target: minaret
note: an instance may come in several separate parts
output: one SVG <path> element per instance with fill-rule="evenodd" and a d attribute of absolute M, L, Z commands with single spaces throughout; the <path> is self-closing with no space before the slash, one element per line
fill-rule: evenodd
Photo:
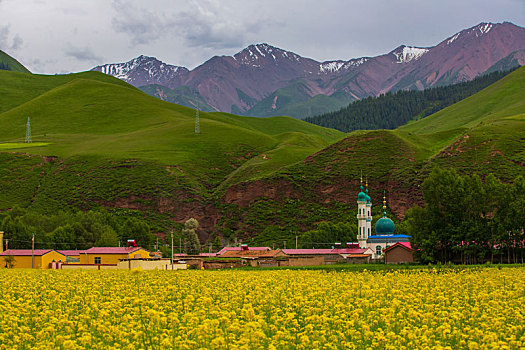
<path fill-rule="evenodd" d="M 366 208 L 366 217 L 367 215 L 366 224 L 366 240 L 371 234 L 371 225 L 373 217 L 372 217 L 371 213 L 371 209 L 372 205 L 370 196 L 368 194 L 368 182 L 366 179 L 366 201 L 367 199 Z"/>
<path fill-rule="evenodd" d="M 366 248 L 366 241 L 368 237 L 367 232 L 367 202 L 366 195 L 363 191 L 362 176 L 360 182 L 361 184 L 357 202 L 358 206 L 358 212 L 357 216 L 358 224 L 358 232 L 357 237 L 360 248 Z"/>

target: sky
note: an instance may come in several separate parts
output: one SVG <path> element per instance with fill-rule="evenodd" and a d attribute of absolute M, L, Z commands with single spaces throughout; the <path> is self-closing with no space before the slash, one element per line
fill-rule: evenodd
<path fill-rule="evenodd" d="M 266 43 L 320 61 L 375 56 L 389 52 L 400 45 L 425 47 L 433 46 L 463 29 L 472 27 L 482 22 L 511 22 L 525 28 L 525 0 L 265 0 L 43 0 L 0 0 L 0 49 L 14 57 L 34 73 L 51 74 L 84 71 L 105 63 L 126 62 L 140 55 L 153 56 L 167 63 L 192 69 L 216 55 L 233 55 L 251 44 Z"/>

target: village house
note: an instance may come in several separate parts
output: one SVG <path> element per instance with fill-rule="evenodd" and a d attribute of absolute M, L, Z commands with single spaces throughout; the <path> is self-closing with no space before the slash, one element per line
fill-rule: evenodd
<path fill-rule="evenodd" d="M 29 249 L 10 249 L 0 253 L 0 266 L 3 268 L 25 268 L 48 269 L 52 268 L 52 263 L 61 261 L 62 262 L 66 262 L 66 256 L 58 251 L 51 249 L 37 249 L 33 250 Z"/>
<path fill-rule="evenodd" d="M 121 259 L 144 258 L 150 258 L 150 252 L 144 248 L 138 247 L 93 247 L 86 250 L 80 255 L 80 264 L 118 264 Z"/>
<path fill-rule="evenodd" d="M 410 242 L 399 242 L 389 247 L 384 250 L 385 262 L 387 264 L 411 263 L 414 262 L 413 251 Z"/>

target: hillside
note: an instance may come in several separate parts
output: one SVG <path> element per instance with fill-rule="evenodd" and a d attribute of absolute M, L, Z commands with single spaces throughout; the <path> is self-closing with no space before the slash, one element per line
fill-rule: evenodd
<path fill-rule="evenodd" d="M 396 218 L 402 218 L 406 210 L 417 203 L 423 203 L 419 187 L 434 166 L 457 169 L 461 173 L 469 174 L 478 173 L 483 177 L 492 173 L 508 183 L 525 172 L 525 89 L 525 68 L 521 68 L 482 91 L 433 115 L 395 130 L 356 131 L 346 138 L 308 157 L 302 162 L 292 166 L 275 176 L 253 183 L 230 187 L 224 198 L 227 203 L 239 205 L 246 209 L 240 213 L 242 223 L 255 215 L 249 211 L 255 210 L 258 217 L 271 212 L 294 213 L 294 217 L 288 220 L 284 214 L 271 220 L 279 229 L 267 230 L 265 225 L 258 226 L 257 231 L 263 233 L 267 243 L 293 239 L 295 231 L 313 227 L 314 223 L 325 220 L 337 222 L 355 222 L 355 200 L 358 190 L 361 171 L 368 179 L 372 203 L 381 203 L 383 191 L 386 191 L 389 209 Z M 274 190 L 258 196 L 250 196 L 250 190 L 257 188 L 266 188 L 274 186 Z M 374 205 L 372 213 L 379 214 L 379 205 Z"/>
<path fill-rule="evenodd" d="M 525 68 L 520 68 L 482 91 L 434 114 L 395 130 L 357 131 L 347 135 L 287 117 L 259 118 L 243 117 L 222 113 L 200 113 L 200 134 L 194 134 L 195 110 L 158 100 L 116 79 L 94 72 L 55 77 L 35 76 L 11 72 L 0 72 L 0 85 L 11 97 L 0 96 L 7 105 L 0 114 L 0 147 L 5 150 L 0 153 L 0 208 L 4 210 L 17 204 L 38 212 L 48 213 L 63 209 L 88 209 L 101 206 L 118 215 L 133 216 L 146 220 L 155 232 L 164 233 L 191 217 L 197 218 L 201 225 L 198 233 L 203 242 L 221 237 L 223 242 L 258 237 L 258 243 L 281 245 L 322 221 L 355 223 L 355 203 L 361 170 L 367 177 L 373 203 L 381 203 L 383 190 L 387 191 L 389 211 L 400 219 L 408 208 L 421 201 L 419 186 L 434 165 L 455 168 L 464 173 L 478 172 L 483 176 L 492 172 L 505 181 L 512 181 L 517 174 L 523 174 L 525 163 L 525 118 Z M 31 116 L 34 144 L 19 144 L 24 139 L 27 116 Z M 380 207 L 374 204 L 373 212 L 376 216 Z"/>
<path fill-rule="evenodd" d="M 241 117 L 222 113 L 200 113 L 200 134 L 195 134 L 195 110 L 158 100 L 119 80 L 97 72 L 90 72 L 60 76 L 40 76 L 0 71 L 1 97 L 0 140 L 4 149 L 8 148 L 10 152 L 24 152 L 45 157 L 53 156 L 50 166 L 61 164 L 52 181 L 59 181 L 61 174 L 79 166 L 91 175 L 83 176 L 82 186 L 88 184 L 90 176 L 97 172 L 90 167 L 111 167 L 116 162 L 133 162 L 133 168 L 144 172 L 148 165 L 163 171 L 162 180 L 170 179 L 191 192 L 206 197 L 224 182 L 232 183 L 268 175 L 282 167 L 293 163 L 341 138 L 343 134 L 334 130 L 322 128 L 287 117 L 265 119 Z M 19 144 L 24 140 L 26 120 L 30 115 L 33 144 Z M 70 181 L 64 177 L 64 183 L 55 187 L 65 186 Z M 40 188 L 38 195 L 45 192 L 46 188 Z M 42 158 L 36 158 L 35 163 L 40 164 Z M 150 183 L 146 182 L 141 185 L 148 187 Z M 135 174 L 138 179 L 143 175 Z M 72 197 L 69 202 L 76 202 Z"/>
<path fill-rule="evenodd" d="M 30 73 L 30 71 L 26 68 L 19 62 L 15 59 L 4 52 L 0 50 L 0 70 L 5 70 L 24 73 Z"/>

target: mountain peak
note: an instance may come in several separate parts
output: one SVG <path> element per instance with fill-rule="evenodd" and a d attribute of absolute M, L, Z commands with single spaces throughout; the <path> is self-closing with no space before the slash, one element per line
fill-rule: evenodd
<path fill-rule="evenodd" d="M 482 22 L 477 25 L 467 29 L 461 31 L 446 39 L 445 40 L 446 45 L 450 45 L 459 39 L 474 38 L 481 37 L 488 34 L 488 33 L 508 29 L 512 30 L 517 29 L 524 29 L 510 22 L 497 23 L 489 22 Z"/>
<path fill-rule="evenodd" d="M 173 78 L 173 75 L 184 75 L 189 72 L 186 68 L 167 64 L 154 57 L 142 55 L 123 63 L 117 63 L 98 66 L 92 69 L 93 70 L 114 76 L 136 86 L 147 85 L 152 81 L 155 83 L 164 84 Z"/>
<path fill-rule="evenodd" d="M 233 56 L 234 60 L 241 62 L 241 64 L 245 64 L 257 66 L 254 62 L 265 60 L 276 61 L 284 59 L 287 59 L 299 62 L 301 58 L 301 56 L 289 51 L 284 50 L 266 43 L 259 43 L 250 45 L 244 49 Z"/>

